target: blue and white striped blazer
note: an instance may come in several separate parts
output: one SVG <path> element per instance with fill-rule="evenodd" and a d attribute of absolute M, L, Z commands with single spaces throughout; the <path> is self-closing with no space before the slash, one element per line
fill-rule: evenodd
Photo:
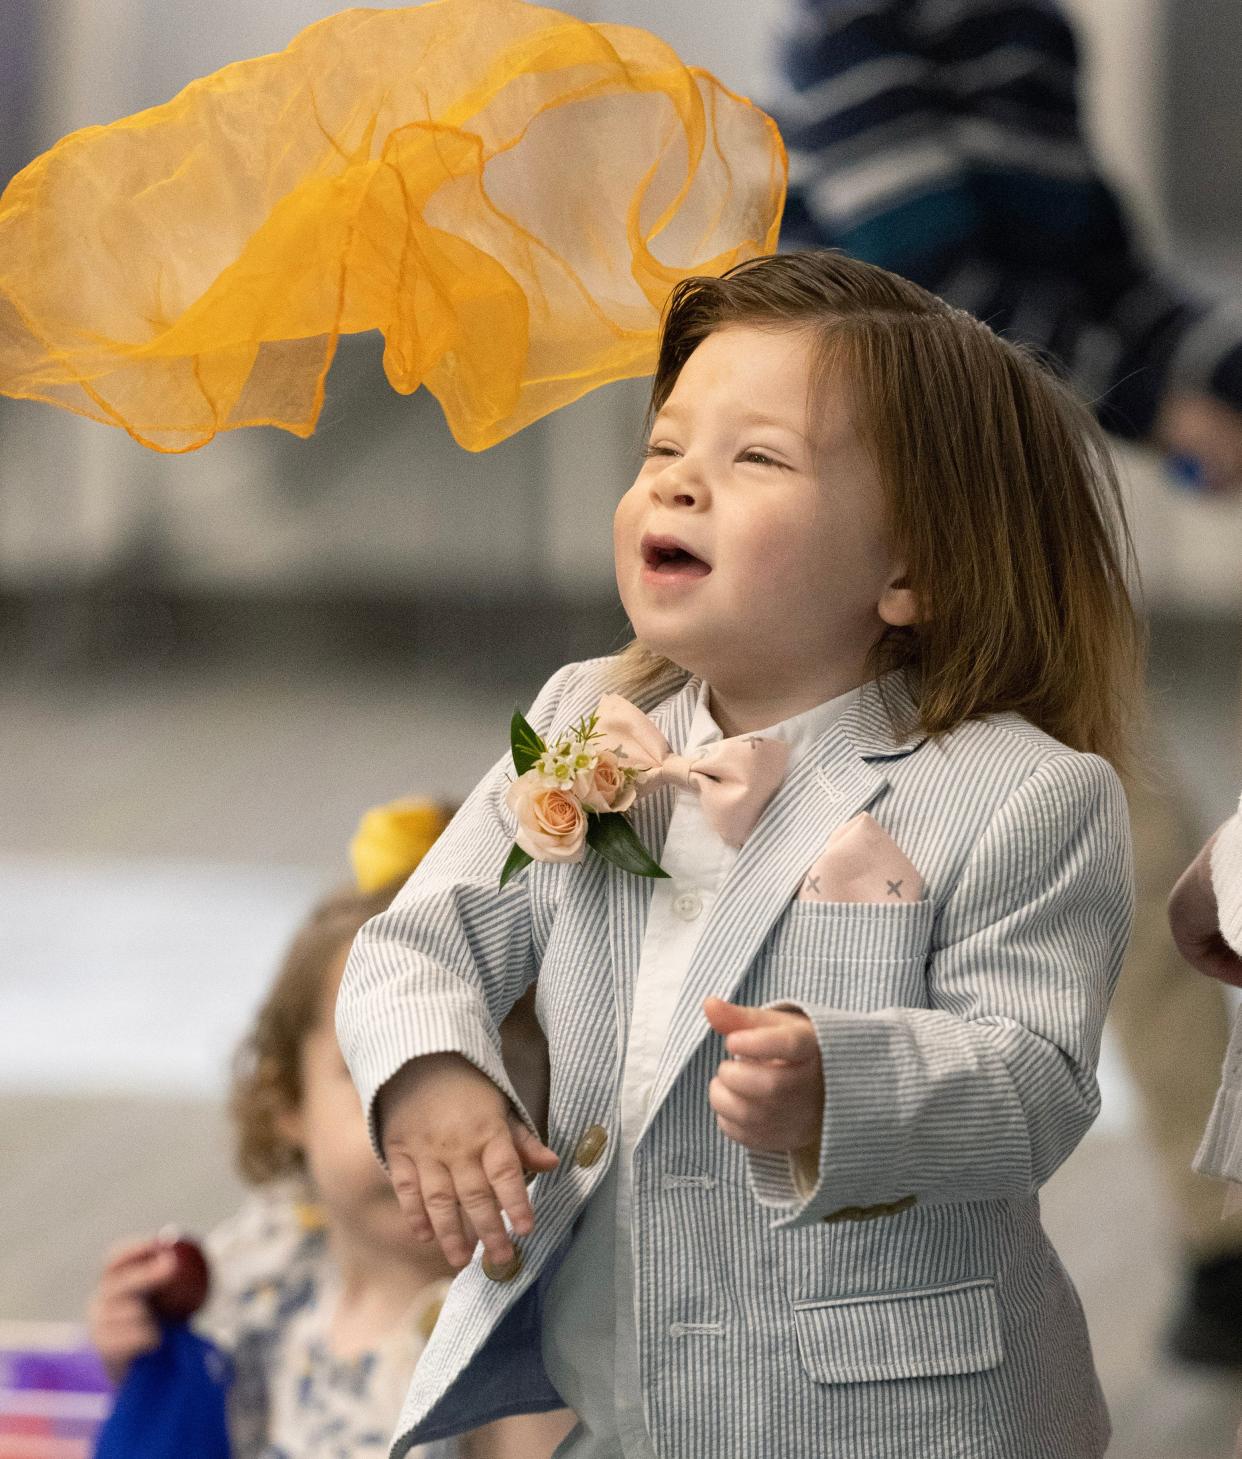
<path fill-rule="evenodd" d="M 679 998 L 634 1164 L 636 1301 L 645 1414 L 660 1459 L 1023 1459 L 1086 1459 L 1103 1454 L 1109 1429 L 1076 1293 L 1040 1226 L 1037 1191 L 1083 1136 L 1099 1108 L 1095 1071 L 1103 1020 L 1128 933 L 1132 897 L 1127 815 L 1118 778 L 1100 758 L 1070 751 L 1014 714 L 968 723 L 935 740 L 893 735 L 911 705 L 903 679 L 872 685 L 796 766 L 745 844 L 711 913 Z M 489 1278 L 478 1258 L 458 1277 L 409 1391 L 393 1453 L 510 1413 L 559 1406 L 541 1363 L 541 1300 L 585 1203 L 605 1175 L 618 1128 L 619 1065 L 651 885 L 592 858 L 578 865 L 535 864 L 500 892 L 496 885 L 514 830 L 503 803 L 507 758 L 480 784 L 389 911 L 364 927 L 350 958 L 337 1009 L 340 1041 L 368 1111 L 379 1088 L 411 1057 L 456 1049 L 517 1100 L 501 1061 L 497 1025 L 532 979 L 552 1061 L 548 1139 L 562 1164 L 530 1187 L 537 1222 L 516 1273 Z M 825 1104 L 818 1186 L 800 1192 L 783 1157 L 752 1156 L 717 1131 L 706 1092 L 723 1050 L 700 1011 L 707 993 L 757 1004 L 792 1000 L 815 1020 L 823 1051 Z M 799 882 L 834 829 L 866 807 L 923 874 L 926 898 L 917 904 L 799 903 Z M 591 709 L 611 683 L 616 661 L 597 660 L 561 669 L 545 687 L 529 717 L 545 736 Z M 651 711 L 675 749 L 684 744 L 698 688 L 692 680 Z M 668 788 L 640 802 L 632 817 L 640 837 L 658 854 L 674 801 Z"/>

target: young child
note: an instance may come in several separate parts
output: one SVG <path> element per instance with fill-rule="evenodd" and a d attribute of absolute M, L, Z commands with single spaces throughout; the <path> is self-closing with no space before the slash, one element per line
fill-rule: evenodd
<path fill-rule="evenodd" d="M 278 976 L 237 1055 L 231 1100 L 240 1172 L 256 1187 L 253 1197 L 208 1240 L 214 1294 L 197 1325 L 233 1355 L 236 1374 L 228 1400 L 233 1459 L 357 1459 L 385 1454 L 410 1376 L 437 1318 L 452 1272 L 438 1252 L 417 1244 L 369 1147 L 362 1110 L 337 1046 L 331 1015 L 347 951 L 360 925 L 382 910 L 447 818 L 436 806 L 400 804 L 386 813 L 387 847 L 372 837 L 354 858 L 400 879 L 370 890 L 344 890 L 318 904 L 294 939 Z M 159 1331 L 146 1298 L 172 1274 L 172 1258 L 166 1245 L 152 1238 L 119 1247 L 107 1263 L 91 1309 L 91 1336 L 118 1384 L 135 1356 L 158 1345 Z M 562 1417 L 508 1420 L 460 1440 L 421 1451 L 438 1459 L 525 1459 L 548 1454 L 567 1427 Z M 392 862 L 392 826 L 405 840 Z"/>
<path fill-rule="evenodd" d="M 462 1267 L 406 1401 L 394 1454 L 500 1413 L 572 1405 L 582 1422 L 559 1453 L 579 1459 L 801 1459 L 832 1454 L 858 1459 L 1086 1459 L 1103 1454 L 1109 1430 L 1078 1299 L 1039 1222 L 1038 1191 L 1094 1120 L 1100 1029 L 1127 935 L 1131 897 L 1125 804 L 1117 775 L 1140 652 L 1125 580 L 1127 536 L 1106 450 L 1085 412 L 1040 366 L 966 315 L 885 271 L 827 252 L 760 259 L 674 289 L 664 323 L 646 461 L 615 514 L 617 581 L 638 642 L 622 655 L 562 668 L 541 692 L 529 720 L 546 739 L 602 708 L 602 744 L 649 774 L 629 819 L 668 879 L 647 881 L 576 849 L 567 819 L 518 826 L 537 860 L 497 888 L 515 832 L 507 757 L 477 789 L 391 908 L 359 933 L 337 1003 L 340 1040 L 412 1229 Z M 503 1071 L 495 1031 L 532 980 L 552 1062 L 546 1145 Z M 725 767 L 749 758 L 784 778 L 729 784 Z"/>

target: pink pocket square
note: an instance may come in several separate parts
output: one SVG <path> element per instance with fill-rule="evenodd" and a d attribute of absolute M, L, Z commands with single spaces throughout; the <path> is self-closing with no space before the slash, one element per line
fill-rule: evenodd
<path fill-rule="evenodd" d="M 922 878 L 893 840 L 871 816 L 864 812 L 835 830 L 804 880 L 798 895 L 800 901 L 835 902 L 914 902 L 923 898 Z"/>

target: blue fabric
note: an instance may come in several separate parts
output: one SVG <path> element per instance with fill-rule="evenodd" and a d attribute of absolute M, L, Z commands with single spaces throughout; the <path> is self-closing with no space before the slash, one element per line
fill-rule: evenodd
<path fill-rule="evenodd" d="M 94 1459 L 231 1459 L 226 1420 L 226 1399 L 233 1372 L 230 1360 L 213 1344 L 194 1333 L 183 1323 L 166 1324 L 160 1348 L 135 1360 L 119 1390 L 112 1413 L 99 1434 Z"/>

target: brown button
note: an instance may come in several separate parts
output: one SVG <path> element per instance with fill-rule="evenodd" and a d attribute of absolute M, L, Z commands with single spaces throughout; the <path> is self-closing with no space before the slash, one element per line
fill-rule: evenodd
<path fill-rule="evenodd" d="M 484 1256 L 481 1264 L 483 1273 L 489 1280 L 499 1283 L 506 1283 L 512 1280 L 522 1269 L 523 1261 L 521 1250 L 515 1246 L 513 1256 L 508 1262 L 498 1265 L 492 1262 L 489 1257 Z"/>
<path fill-rule="evenodd" d="M 845 1207 L 824 1217 L 823 1221 L 827 1223 L 867 1221 L 898 1214 L 913 1207 L 917 1201 L 917 1197 L 912 1194 L 893 1202 L 866 1206 L 855 1206 Z"/>
<path fill-rule="evenodd" d="M 575 1162 L 579 1167 L 588 1168 L 595 1164 L 604 1150 L 608 1138 L 606 1130 L 598 1125 L 593 1125 L 586 1130 L 579 1141 L 575 1151 Z"/>

